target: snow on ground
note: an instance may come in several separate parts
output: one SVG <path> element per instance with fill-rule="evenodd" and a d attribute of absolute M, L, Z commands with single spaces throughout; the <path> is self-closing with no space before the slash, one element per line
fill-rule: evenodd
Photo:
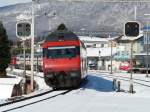
<path fill-rule="evenodd" d="M 50 87 L 46 85 L 44 78 L 40 78 L 45 76 L 44 75 L 44 74 L 40 72 L 41 73 L 37 73 L 38 76 L 42 76 L 40 77 L 35 77 L 35 80 L 39 86 L 38 85 L 40 91 L 41 88 L 42 89 L 48 89 Z"/>
<path fill-rule="evenodd" d="M 18 84 L 21 80 L 22 79 L 21 75 L 23 72 L 23 70 L 17 69 L 13 69 L 13 71 L 10 70 L 10 68 L 8 68 L 7 71 L 9 72 L 11 71 L 11 73 L 8 73 L 6 74 L 11 78 L 0 78 L 0 92 L 1 90 L 0 95 L 0 102 L 2 102 L 6 99 L 11 97 L 12 92 L 14 85 L 14 84 Z M 38 86 L 38 90 L 35 91 L 37 92 L 41 92 L 50 88 L 51 87 L 47 86 L 44 80 L 45 79 L 41 77 L 43 77 L 43 73 L 39 72 L 34 72 L 35 75 L 34 80 L 37 82 Z M 29 71 L 25 71 L 29 74 L 31 72 Z M 17 74 L 17 75 L 14 74 L 18 73 Z M 31 93 L 34 94 L 36 93 Z M 19 75 L 21 76 L 18 76 Z"/>
<path fill-rule="evenodd" d="M 0 78 L 0 100 L 8 98 L 10 98 L 12 94 L 12 90 L 13 90 L 15 84 L 19 84 L 22 78 L 18 77 L 15 77 L 15 76 L 11 74 L 7 74 L 8 77 L 6 78 Z"/>
<path fill-rule="evenodd" d="M 146 74 L 133 74 L 132 77 L 133 75 L 133 80 L 134 90 L 136 93 L 135 95 L 143 96 L 144 97 L 150 97 L 150 78 L 146 78 L 146 76 L 145 78 Z M 130 79 L 130 73 L 115 73 L 111 75 L 108 73 L 101 73 L 103 74 L 92 72 L 94 74 L 100 75 L 100 77 L 110 80 L 108 79 L 113 79 L 109 77 L 111 76 L 112 78 L 112 76 L 118 80 L 119 81 L 121 81 L 121 88 L 126 91 L 130 90 L 129 89 Z"/>
<path fill-rule="evenodd" d="M 34 75 L 35 75 L 34 78 L 35 82 L 36 81 L 38 85 L 38 89 L 40 90 L 44 89 L 48 89 L 50 87 L 48 86 L 47 86 L 44 80 L 44 74 L 41 72 L 36 72 L 35 70 Z M 23 70 L 19 69 L 14 69 L 13 71 L 17 73 L 18 73 L 22 74 L 23 72 Z M 27 75 L 29 75 L 31 72 L 32 71 L 26 70 Z"/>
<path fill-rule="evenodd" d="M 145 78 L 145 75 L 141 74 L 134 74 L 133 76 L 134 78 L 138 78 L 142 80 L 147 80 L 145 81 L 140 81 L 138 82 L 142 84 L 134 83 L 134 89 L 137 93 L 133 94 L 125 92 L 117 92 L 112 89 L 112 77 L 108 77 L 109 73 L 101 73 L 98 71 L 93 71 L 95 72 L 90 72 L 87 78 L 88 82 L 79 89 L 75 90 L 74 90 L 67 94 L 58 96 L 54 98 L 45 100 L 43 101 L 19 108 L 11 111 L 14 112 L 61 112 L 101 112 L 149 112 L 150 110 L 149 106 L 150 102 L 150 87 L 147 85 L 150 85 L 150 78 Z M 129 86 L 129 81 L 127 80 L 122 80 L 123 78 L 118 79 L 116 79 L 121 81 L 121 88 L 126 91 L 128 90 Z M 120 76 L 129 77 L 130 75 L 131 74 L 123 73 L 115 73 L 114 76 Z M 25 103 L 21 102 L 22 106 Z M 134 80 L 137 81 L 139 80 Z M 143 84 L 145 85 L 140 85 Z"/>

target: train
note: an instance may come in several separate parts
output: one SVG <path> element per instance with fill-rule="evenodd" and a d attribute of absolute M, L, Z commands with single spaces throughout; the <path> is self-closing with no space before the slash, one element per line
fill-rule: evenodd
<path fill-rule="evenodd" d="M 69 31 L 64 25 L 63 30 L 61 24 L 59 28 L 46 37 L 46 38 L 42 45 L 43 53 L 43 68 L 44 78 L 47 85 L 50 86 L 55 89 L 56 88 L 75 88 L 79 86 L 82 81 L 86 76 L 87 72 L 87 63 L 86 48 L 82 41 L 81 42 L 79 38 L 77 35 L 70 31 Z"/>

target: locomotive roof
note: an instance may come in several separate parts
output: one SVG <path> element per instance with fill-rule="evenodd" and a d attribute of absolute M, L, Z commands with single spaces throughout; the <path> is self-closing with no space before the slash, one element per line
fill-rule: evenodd
<path fill-rule="evenodd" d="M 66 40 L 79 40 L 79 38 L 76 34 L 71 31 L 70 31 L 67 29 L 63 30 L 56 30 L 50 34 L 46 37 L 45 41 L 53 41 Z"/>

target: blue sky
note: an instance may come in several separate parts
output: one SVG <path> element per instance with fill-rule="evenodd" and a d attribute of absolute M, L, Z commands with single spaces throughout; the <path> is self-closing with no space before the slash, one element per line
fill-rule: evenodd
<path fill-rule="evenodd" d="M 0 0 L 0 7 L 1 7 L 14 4 L 18 3 L 22 3 L 31 2 L 33 0 Z"/>

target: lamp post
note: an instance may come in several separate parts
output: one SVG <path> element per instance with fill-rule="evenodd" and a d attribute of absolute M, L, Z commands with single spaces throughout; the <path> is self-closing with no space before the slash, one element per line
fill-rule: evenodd
<path fill-rule="evenodd" d="M 147 20 L 146 25 L 146 29 L 145 38 L 146 52 L 146 76 L 144 77 L 149 77 L 148 72 L 148 62 L 149 62 L 148 58 L 149 52 L 148 54 L 148 49 L 149 41 L 148 43 L 149 38 L 148 40 L 149 36 L 148 37 L 149 32 L 149 29 L 148 28 L 149 22 Z M 150 16 L 150 14 L 144 14 L 144 16 Z"/>

